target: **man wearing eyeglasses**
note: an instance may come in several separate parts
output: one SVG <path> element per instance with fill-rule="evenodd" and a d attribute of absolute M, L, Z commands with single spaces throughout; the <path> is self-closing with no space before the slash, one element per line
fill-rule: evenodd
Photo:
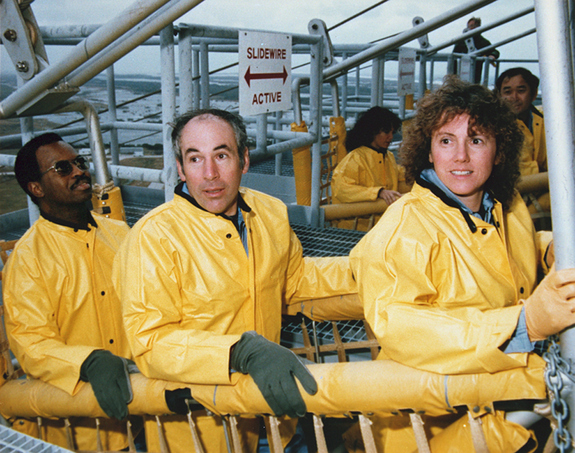
<path fill-rule="evenodd" d="M 112 263 L 118 247 L 130 228 L 124 223 L 90 212 L 91 180 L 87 161 L 57 134 L 49 133 L 34 138 L 22 147 L 16 158 L 15 175 L 22 188 L 39 207 L 41 216 L 19 240 L 5 267 L 2 281 L 6 328 L 11 348 L 27 376 L 45 381 L 73 395 L 86 382 L 90 383 L 100 406 L 111 419 L 100 419 L 100 431 L 104 450 L 119 450 L 126 447 L 125 424 L 117 421 L 128 417 L 127 405 L 132 398 L 125 357 L 131 357 L 122 324 L 120 304 L 111 281 Z M 96 420 L 78 418 L 71 421 L 77 450 L 97 450 Z M 62 420 L 42 420 L 43 440 L 68 448 Z M 12 427 L 34 435 L 38 428 L 23 420 L 17 420 Z"/>

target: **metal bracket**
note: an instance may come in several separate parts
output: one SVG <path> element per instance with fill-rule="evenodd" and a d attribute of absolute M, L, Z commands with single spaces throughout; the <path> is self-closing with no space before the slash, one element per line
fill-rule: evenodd
<path fill-rule="evenodd" d="M 48 66 L 48 60 L 44 45 L 39 28 L 28 2 L 21 5 L 18 4 L 17 0 L 0 0 L 0 38 L 10 57 L 14 65 L 19 76 L 25 80 L 29 80 L 36 74 Z"/>
<path fill-rule="evenodd" d="M 467 47 L 468 51 L 468 53 L 472 53 L 476 51 L 477 50 L 475 46 L 473 37 L 470 37 L 465 39 L 465 43 Z"/>
<path fill-rule="evenodd" d="M 22 117 L 48 114 L 56 110 L 64 102 L 76 94 L 81 90 L 77 87 L 72 87 L 65 84 L 60 84 L 59 86 L 45 90 L 35 98 L 17 110 L 16 115 Z"/>
<path fill-rule="evenodd" d="M 334 61 L 333 55 L 334 53 L 333 47 L 329 33 L 326 25 L 324 21 L 320 19 L 312 19 L 308 24 L 308 30 L 310 34 L 314 35 L 318 35 L 323 38 L 324 46 L 324 50 L 323 61 L 324 67 L 328 67 L 332 65 Z"/>
<path fill-rule="evenodd" d="M 429 41 L 428 36 L 427 34 L 424 35 L 419 37 L 418 39 L 421 49 L 427 49 L 430 45 Z M 412 25 L 415 27 L 423 23 L 424 19 L 419 16 L 415 16 L 412 21 Z"/>

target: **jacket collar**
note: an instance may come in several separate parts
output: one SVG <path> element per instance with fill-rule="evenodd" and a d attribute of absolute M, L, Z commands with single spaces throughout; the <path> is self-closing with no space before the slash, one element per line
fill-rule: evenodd
<path fill-rule="evenodd" d="M 199 209 L 207 213 L 210 213 L 205 209 L 190 195 L 184 182 L 180 182 L 176 187 L 174 191 L 176 195 L 181 197 L 188 201 L 194 206 Z M 243 198 L 241 193 L 238 191 L 238 208 L 245 212 L 251 212 L 251 208 Z M 233 220 L 230 217 L 222 213 L 214 214 L 214 215 L 222 217 L 229 220 Z"/>
<path fill-rule="evenodd" d="M 78 224 L 73 222 L 69 222 L 64 220 L 48 214 L 44 212 L 40 211 L 40 215 L 45 219 L 53 223 L 70 228 L 74 229 L 74 232 L 77 232 L 79 230 L 83 230 L 90 231 L 90 225 L 97 228 L 97 224 L 90 211 L 88 209 L 87 214 L 87 220 L 85 224 Z"/>
<path fill-rule="evenodd" d="M 477 230 L 477 226 L 471 217 L 476 217 L 488 223 L 494 224 L 494 219 L 492 213 L 493 208 L 496 202 L 491 193 L 485 192 L 483 200 L 479 212 L 475 213 L 461 203 L 451 191 L 445 186 L 441 182 L 433 169 L 425 169 L 416 179 L 417 184 L 429 190 L 445 204 L 460 211 L 470 230 L 474 234 Z"/>
<path fill-rule="evenodd" d="M 377 149 L 369 145 L 364 145 L 368 148 L 373 150 L 378 153 L 383 155 L 384 157 L 387 154 L 388 150 L 389 149 Z"/>

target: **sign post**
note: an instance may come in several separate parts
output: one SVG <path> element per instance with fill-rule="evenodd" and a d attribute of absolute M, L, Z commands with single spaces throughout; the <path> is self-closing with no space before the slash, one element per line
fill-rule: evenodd
<path fill-rule="evenodd" d="M 292 40 L 291 35 L 277 33 L 246 31 L 239 31 L 239 107 L 241 116 L 249 116 L 291 109 L 291 58 Z"/>

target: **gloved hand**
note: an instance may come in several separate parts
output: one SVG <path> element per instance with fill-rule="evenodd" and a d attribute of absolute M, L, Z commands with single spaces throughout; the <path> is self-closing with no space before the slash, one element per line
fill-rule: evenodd
<path fill-rule="evenodd" d="M 91 384 L 93 390 L 98 403 L 104 412 L 110 417 L 121 420 L 127 417 L 128 413 L 127 405 L 132 401 L 133 395 L 127 367 L 128 360 L 115 355 L 109 351 L 103 350 L 95 350 L 86 358 L 81 367 L 80 374 L 80 379 Z"/>
<path fill-rule="evenodd" d="M 251 376 L 257 385 L 266 401 L 276 416 L 281 416 L 286 414 L 290 417 L 302 417 L 308 411 L 295 381 L 294 376 L 298 378 L 306 392 L 312 395 L 317 392 L 317 385 L 314 378 L 309 371 L 296 355 L 288 349 L 266 339 L 253 331 L 243 333 L 240 340 L 233 349 L 231 355 L 231 368 Z"/>
<path fill-rule="evenodd" d="M 167 405 L 170 411 L 176 413 L 176 414 L 187 415 L 189 411 L 203 410 L 205 406 L 203 406 L 192 398 L 191 391 L 189 388 L 178 388 L 180 389 L 169 390 L 165 390 L 164 396 Z"/>
<path fill-rule="evenodd" d="M 545 339 L 549 336 L 559 332 L 575 323 L 575 269 L 564 269 L 557 272 L 553 266 L 550 272 L 535 289 L 531 296 L 525 300 L 525 314 L 527 331 L 531 342 Z"/>

